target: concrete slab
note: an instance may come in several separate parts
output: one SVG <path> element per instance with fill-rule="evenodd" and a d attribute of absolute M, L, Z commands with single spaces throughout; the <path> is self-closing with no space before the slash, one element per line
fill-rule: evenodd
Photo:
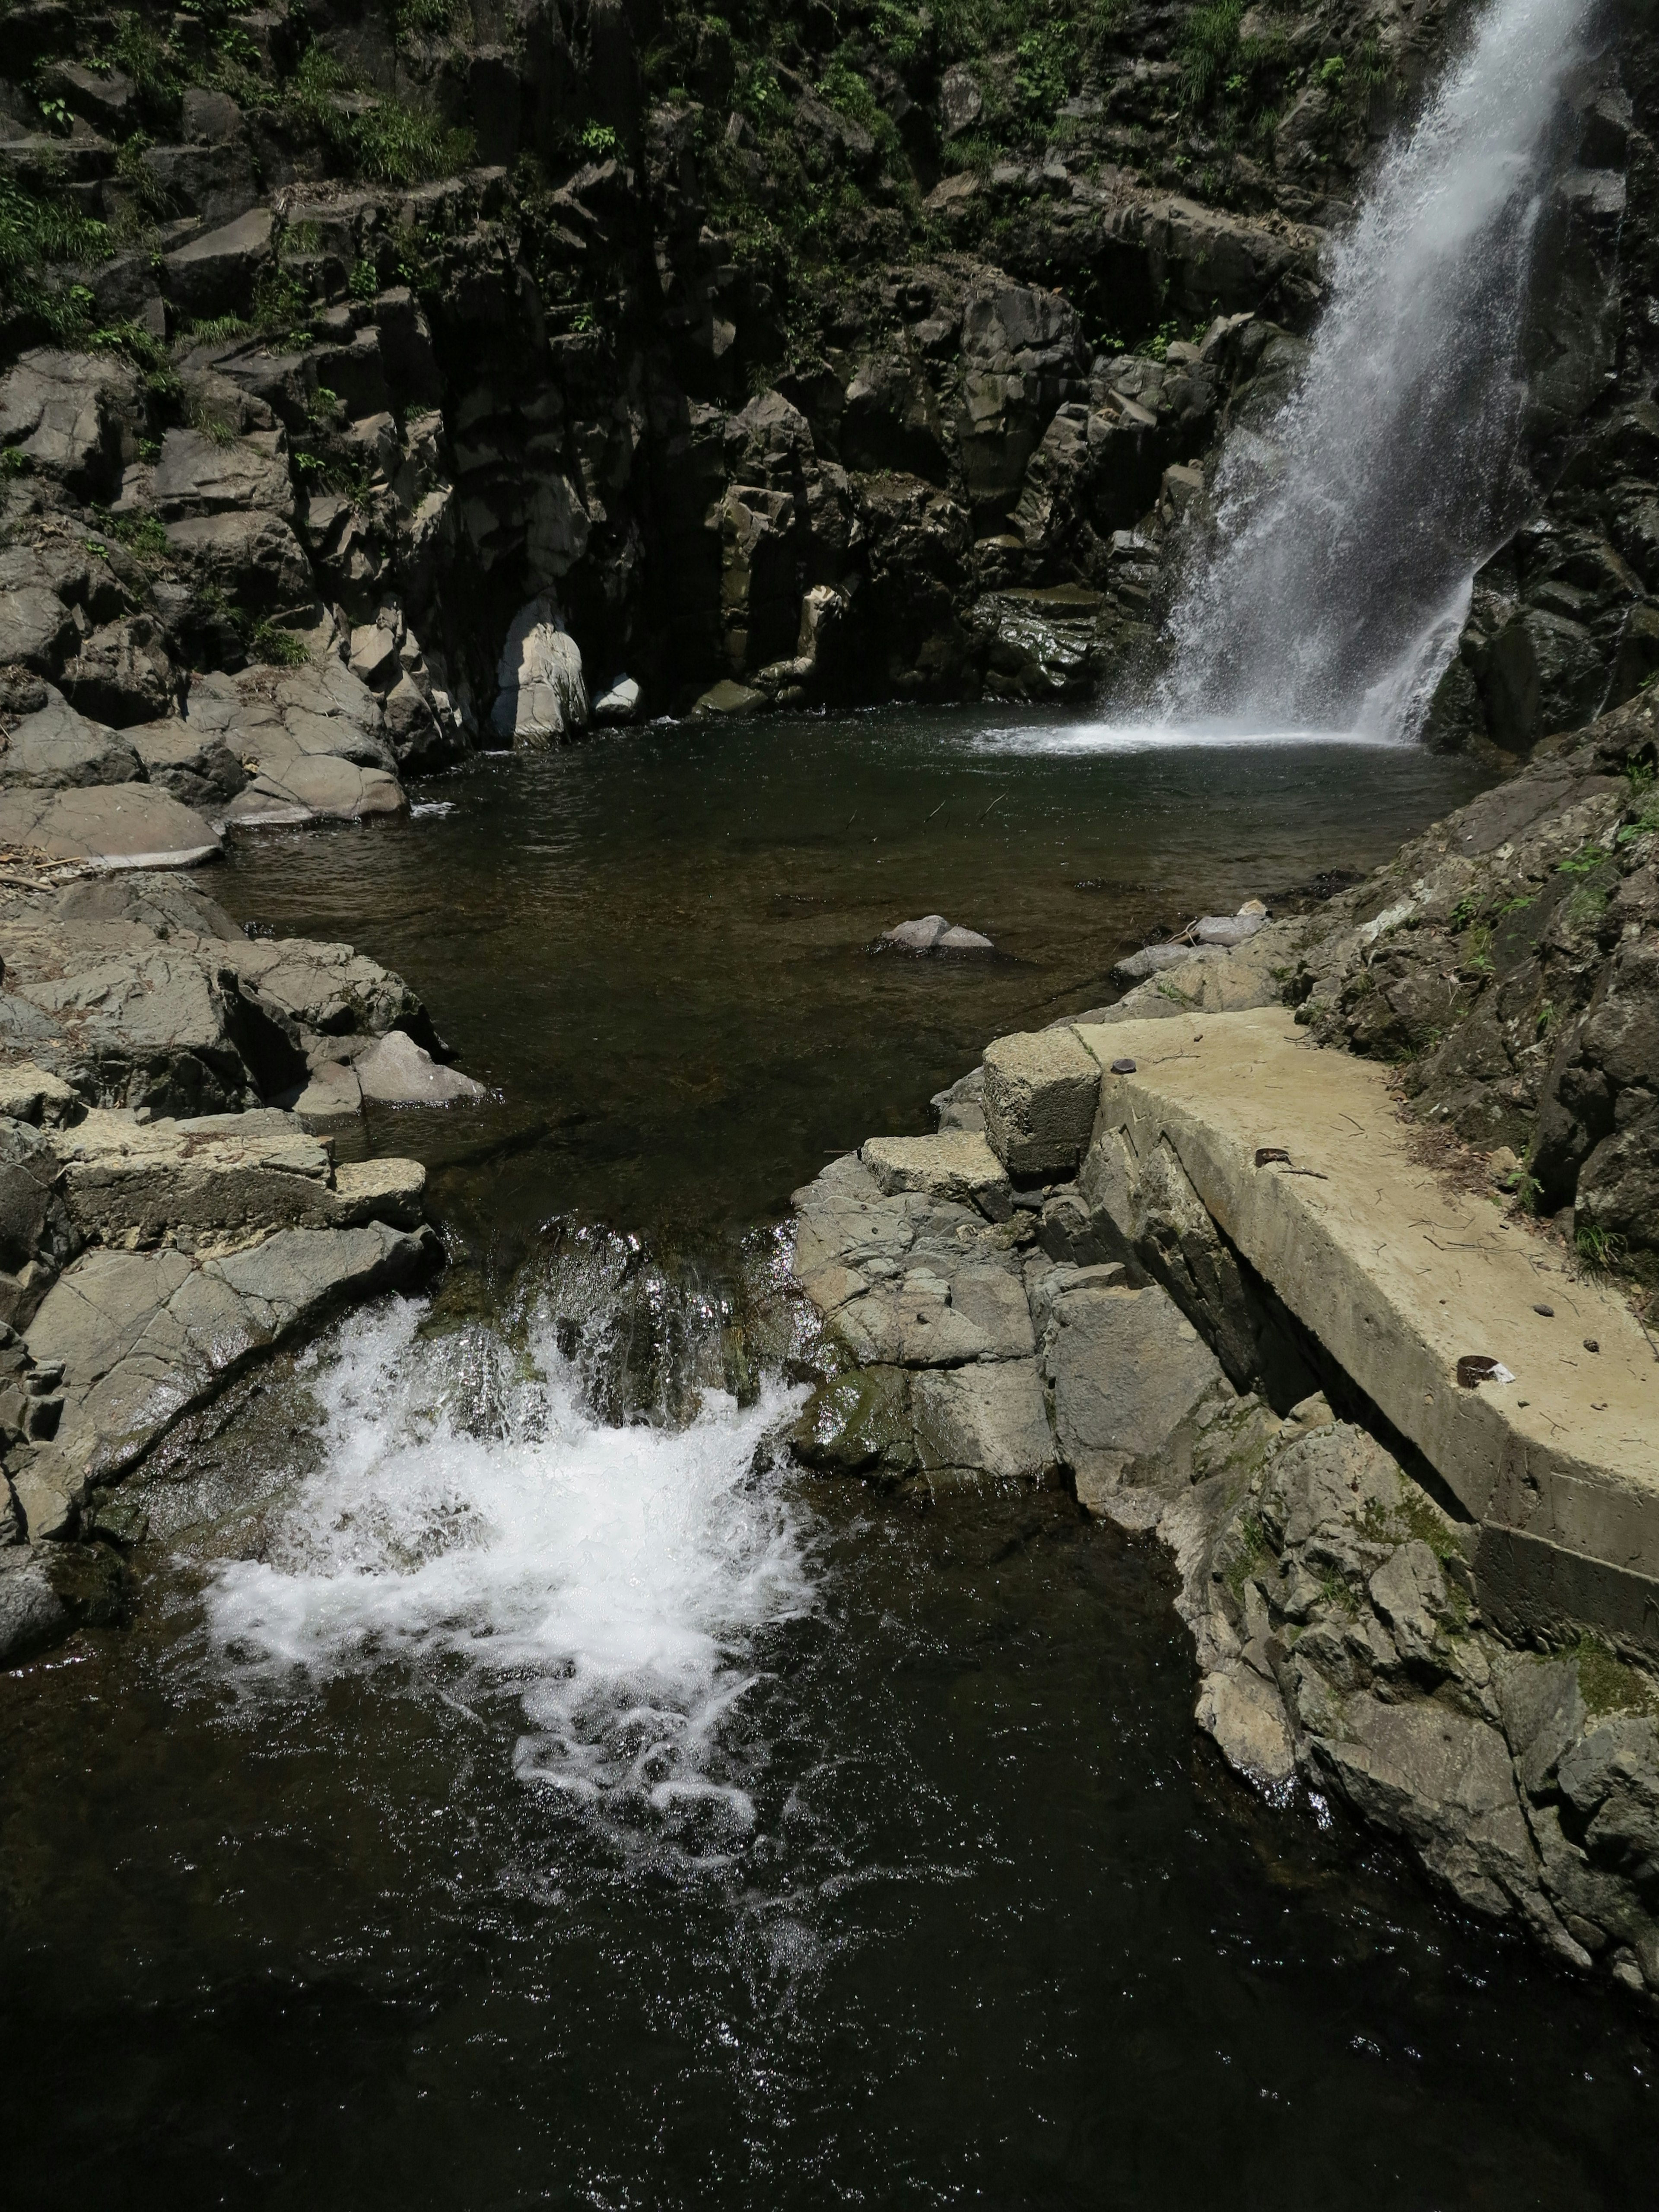
<path fill-rule="evenodd" d="M 1380 1066 L 1311 1045 L 1284 1008 L 1205 1016 L 1200 1035 L 1160 1020 L 1077 1028 L 1103 1071 L 1094 1145 L 1121 1142 L 1136 1161 L 1167 1143 L 1222 1232 L 1404 1435 L 1419 1446 L 1466 1510 L 1484 1525 L 1480 1571 L 1495 1604 L 1565 1618 L 1596 1618 L 1612 1631 L 1659 1644 L 1659 1355 L 1621 1297 L 1580 1278 L 1559 1250 L 1482 1195 L 1455 1194 L 1415 1158 Z M 1456 1364 L 1466 1354 L 1490 1354 L 1512 1371 L 1514 1381 L 1460 1388 Z M 1290 1156 L 1256 1165 L 1265 1147 Z"/>

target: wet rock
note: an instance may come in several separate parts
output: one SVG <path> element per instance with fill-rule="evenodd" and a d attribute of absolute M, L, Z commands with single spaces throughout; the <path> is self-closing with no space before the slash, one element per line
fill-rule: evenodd
<path fill-rule="evenodd" d="M 1232 916 L 1202 916 L 1193 926 L 1192 935 L 1198 944 L 1230 947 L 1247 942 L 1264 927 L 1267 919 L 1265 910 L 1257 905 L 1247 908 Z"/>
<path fill-rule="evenodd" d="M 1035 1361 L 1018 1360 L 918 1372 L 912 1385 L 912 1419 L 921 1466 L 931 1475 L 968 1474 L 1022 1485 L 1039 1485 L 1051 1477 L 1057 1458 Z"/>
<path fill-rule="evenodd" d="M 763 691 L 729 679 L 722 679 L 699 696 L 690 711 L 694 719 L 719 719 L 747 715 L 764 708 L 769 702 Z"/>
<path fill-rule="evenodd" d="M 484 1085 L 453 1069 L 441 1066 L 404 1032 L 393 1030 L 355 1064 L 364 1101 L 384 1105 L 443 1105 L 480 1099 L 486 1095 Z"/>
<path fill-rule="evenodd" d="M 240 1251 L 201 1259 L 170 1249 L 145 1253 L 96 1249 L 83 1255 L 59 1280 L 30 1326 L 27 1345 L 36 1361 L 63 1364 L 64 1408 L 59 1431 L 15 1484 L 31 1524 L 80 1508 L 94 1483 L 112 1480 L 131 1466 L 185 1413 L 213 1395 L 253 1358 L 317 1321 L 345 1300 L 416 1285 L 438 1261 L 438 1247 L 429 1229 L 410 1233 L 375 1222 L 362 1228 L 285 1230 Z"/>
<path fill-rule="evenodd" d="M 792 1447 L 803 1463 L 823 1472 L 896 1480 L 914 1472 L 918 1464 L 908 1411 L 908 1380 L 902 1369 L 864 1366 L 819 1386 L 809 1401 L 790 1436 Z"/>

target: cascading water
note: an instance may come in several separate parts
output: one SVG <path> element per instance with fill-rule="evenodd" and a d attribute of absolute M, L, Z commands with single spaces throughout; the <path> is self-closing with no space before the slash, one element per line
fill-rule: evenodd
<path fill-rule="evenodd" d="M 1518 356 L 1534 234 L 1552 160 L 1564 149 L 1565 92 L 1582 54 L 1583 0 L 1495 0 L 1415 129 L 1386 156 L 1354 224 L 1334 253 L 1328 303 L 1297 390 L 1261 429 L 1236 428 L 1219 465 L 1212 546 L 1188 570 L 1171 619 L 1175 658 L 1159 702 L 1168 720 L 1185 725 L 1220 716 L 1265 730 L 1354 728 L 1397 738 L 1416 734 L 1462 625 L 1474 571 L 1517 522 L 1528 489 L 1518 448 L 1525 389 Z"/>
<path fill-rule="evenodd" d="M 757 1452 L 805 1395 L 772 1379 L 744 1407 L 721 1385 L 720 1305 L 638 1260 L 638 1239 L 599 1237 L 526 1296 L 506 1328 L 472 1323 L 436 1337 L 421 1334 L 422 1307 L 398 1301 L 355 1317 L 301 1362 L 298 1379 L 319 1418 L 319 1465 L 259 1508 L 257 1555 L 222 1559 L 210 1570 L 206 1615 L 214 1670 L 261 1699 L 310 1693 L 329 1679 L 386 1669 L 410 1688 L 471 1711 L 507 1694 L 521 1709 L 514 1771 L 629 1850 L 639 1836 L 706 1863 L 753 1823 L 740 1705 L 757 1683 L 755 1639 L 770 1625 L 811 1608 L 802 1516 L 756 1468 Z"/>

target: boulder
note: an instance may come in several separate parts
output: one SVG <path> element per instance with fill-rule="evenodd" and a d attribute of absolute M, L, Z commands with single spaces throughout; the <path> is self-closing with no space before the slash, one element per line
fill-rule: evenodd
<path fill-rule="evenodd" d="M 896 925 L 882 933 L 880 942 L 899 950 L 917 953 L 930 953 L 951 927 L 943 915 L 935 914 Z"/>
<path fill-rule="evenodd" d="M 276 429 L 227 440 L 191 428 L 173 428 L 167 432 L 152 479 L 152 495 L 160 512 L 167 519 L 258 507 L 291 519 L 295 504 L 282 431 Z"/>
<path fill-rule="evenodd" d="M 179 718 L 142 724 L 125 733 L 149 783 L 207 817 L 217 813 L 246 787 L 249 778 L 246 769 L 219 734 Z"/>
<path fill-rule="evenodd" d="M 593 702 L 592 719 L 596 723 L 617 725 L 630 723 L 637 719 L 641 711 L 641 687 L 635 679 L 623 677 Z"/>
<path fill-rule="evenodd" d="M 694 720 L 724 719 L 745 716 L 766 707 L 769 702 L 763 692 L 731 679 L 723 679 L 702 693 L 690 709 Z"/>
<path fill-rule="evenodd" d="M 216 673 L 198 679 L 189 696 L 186 726 L 205 740 L 219 738 L 247 772 L 247 784 L 216 811 L 217 818 L 246 827 L 298 823 L 321 817 L 348 818 L 400 812 L 407 808 L 380 705 L 362 680 L 331 654 L 300 668 L 280 671 L 257 665 L 233 677 Z"/>
<path fill-rule="evenodd" d="M 486 1096 L 485 1086 L 456 1070 L 441 1065 L 404 1032 L 392 1031 L 355 1064 L 363 1100 L 383 1105 L 443 1105 L 480 1099 Z"/>
<path fill-rule="evenodd" d="M 542 596 L 522 607 L 509 628 L 496 673 L 500 690 L 490 717 L 493 729 L 518 750 L 538 750 L 574 734 L 587 725 L 588 706 L 580 653 L 573 638 L 561 626 L 553 601 Z"/>
<path fill-rule="evenodd" d="M 1094 1513 L 1133 1520 L 1115 1495 L 1141 1462 L 1157 1461 L 1156 1480 L 1184 1482 L 1187 1469 L 1170 1465 L 1178 1432 L 1209 1395 L 1225 1387 L 1217 1358 L 1162 1288 L 1128 1289 L 1120 1267 L 1107 1266 L 1084 1270 L 1051 1301 L 1043 1340 L 1043 1371 L 1053 1386 L 1055 1426 L 1061 1456 L 1074 1475 L 1079 1500 Z"/>
<path fill-rule="evenodd" d="M 947 140 L 971 128 L 981 118 L 983 109 L 983 97 L 972 70 L 965 64 L 957 64 L 946 71 L 940 82 L 939 103 L 941 133 Z"/>
<path fill-rule="evenodd" d="M 167 713 L 180 682 L 159 624 L 149 613 L 141 611 L 96 629 L 64 664 L 58 681 L 64 696 L 82 713 L 123 728 Z"/>
<path fill-rule="evenodd" d="M 260 510 L 228 509 L 204 515 L 171 520 L 166 525 L 170 550 L 188 574 L 196 592 L 212 591 L 247 612 L 265 615 L 289 613 L 308 607 L 315 597 L 311 572 L 293 530 L 281 515 Z"/>
<path fill-rule="evenodd" d="M 315 1068 L 295 1103 L 293 1113 L 302 1128 L 313 1134 L 329 1134 L 354 1127 L 362 1115 L 362 1085 L 356 1069 L 349 1063 L 328 1061 Z"/>
<path fill-rule="evenodd" d="M 272 217 L 269 209 L 255 208 L 228 224 L 194 239 L 166 255 L 163 264 L 168 295 L 180 311 L 198 321 L 227 314 L 246 318 L 251 314 L 257 277 L 270 259 Z"/>
<path fill-rule="evenodd" d="M 81 714 L 58 692 L 48 687 L 47 704 L 15 726 L 0 756 L 0 789 L 48 791 L 74 787 L 135 783 L 143 781 L 146 773 L 134 748 L 109 728 Z"/>
<path fill-rule="evenodd" d="M 89 500 L 112 497 L 118 485 L 122 458 L 122 424 L 139 413 L 139 387 L 136 373 L 116 355 L 87 356 L 40 349 L 24 355 L 0 382 L 0 447 L 20 453 L 34 471 L 56 479 L 77 498 Z"/>
<path fill-rule="evenodd" d="M 1073 1174 L 1091 1136 L 1100 1083 L 1100 1066 L 1068 1026 L 996 1039 L 984 1054 L 984 1107 L 988 1142 L 1013 1178 L 1060 1180 Z"/>

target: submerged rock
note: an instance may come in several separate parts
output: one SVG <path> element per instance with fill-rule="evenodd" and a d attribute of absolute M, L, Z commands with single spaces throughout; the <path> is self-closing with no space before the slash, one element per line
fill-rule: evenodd
<path fill-rule="evenodd" d="M 951 925 L 945 916 L 936 914 L 895 925 L 882 933 L 878 945 L 919 955 L 988 953 L 996 950 L 990 938 L 959 925 Z"/>

